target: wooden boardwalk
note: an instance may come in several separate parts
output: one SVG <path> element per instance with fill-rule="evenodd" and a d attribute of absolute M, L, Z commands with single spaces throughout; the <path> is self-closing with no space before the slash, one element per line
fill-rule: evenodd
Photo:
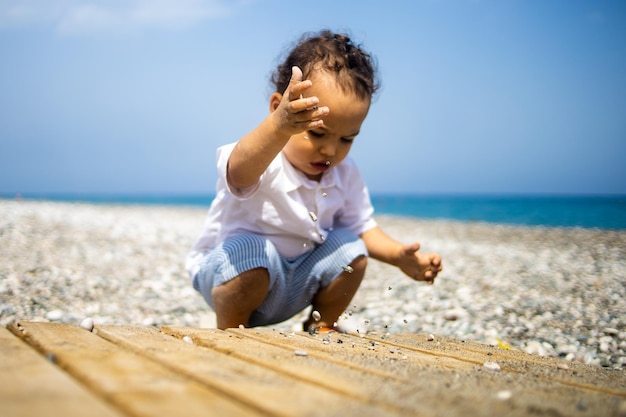
<path fill-rule="evenodd" d="M 226 331 L 177 327 L 98 326 L 91 332 L 76 325 L 32 322 L 19 322 L 0 329 L 0 416 L 91 416 L 389 416 L 626 416 L 626 374 L 619 370 L 609 370 L 454 339 L 413 335 L 359 336 L 334 333 L 321 334 L 289 333 L 266 329 L 234 329 Z"/>

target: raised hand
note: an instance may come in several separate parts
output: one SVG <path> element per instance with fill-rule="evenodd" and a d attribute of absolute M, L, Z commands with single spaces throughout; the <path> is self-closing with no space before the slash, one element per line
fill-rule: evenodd
<path fill-rule="evenodd" d="M 305 92 L 313 85 L 311 80 L 302 80 L 303 75 L 300 67 L 294 66 L 292 69 L 292 76 L 289 85 L 283 94 L 278 105 L 272 114 L 274 118 L 274 127 L 276 131 L 289 136 L 308 130 L 317 128 L 323 125 L 323 117 L 329 113 L 329 108 L 325 106 L 318 107 L 319 101 L 317 96 L 304 97 Z"/>

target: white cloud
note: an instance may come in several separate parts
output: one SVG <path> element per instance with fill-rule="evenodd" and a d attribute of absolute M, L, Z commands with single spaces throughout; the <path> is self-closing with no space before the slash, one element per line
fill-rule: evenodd
<path fill-rule="evenodd" d="M 160 28 L 175 29 L 191 26 L 202 21 L 227 16 L 242 5 L 246 1 L 210 0 L 85 0 L 0 0 L 0 27 L 32 25 L 48 25 L 65 34 L 75 34 L 95 32 L 130 32 L 147 28 Z"/>

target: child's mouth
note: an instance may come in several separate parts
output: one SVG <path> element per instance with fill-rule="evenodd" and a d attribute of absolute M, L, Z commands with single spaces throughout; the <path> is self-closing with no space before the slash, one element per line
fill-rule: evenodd
<path fill-rule="evenodd" d="M 312 167 L 317 170 L 321 172 L 323 172 L 329 169 L 331 165 L 331 162 L 327 160 L 323 161 L 320 161 L 312 163 L 311 164 Z"/>

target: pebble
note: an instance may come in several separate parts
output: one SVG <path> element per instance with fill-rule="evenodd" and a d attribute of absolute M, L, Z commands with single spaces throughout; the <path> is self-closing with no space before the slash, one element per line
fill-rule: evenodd
<path fill-rule="evenodd" d="M 434 335 L 433 334 L 429 334 L 427 338 L 428 341 L 434 341 L 435 339 Z"/>
<path fill-rule="evenodd" d="M 63 312 L 60 310 L 53 310 L 46 313 L 46 318 L 51 321 L 57 321 L 62 319 L 63 317 Z"/>
<path fill-rule="evenodd" d="M 80 323 L 80 327 L 89 331 L 93 331 L 94 326 L 94 322 L 92 318 L 84 318 Z"/>
<path fill-rule="evenodd" d="M 512 392 L 507 390 L 501 390 L 503 391 L 499 391 L 496 396 L 497 396 L 498 399 L 503 401 L 510 400 L 508 399 L 512 398 Z"/>
<path fill-rule="evenodd" d="M 467 313 L 463 310 L 464 309 L 459 308 L 455 309 L 449 310 L 444 313 L 444 319 L 450 321 L 455 321 L 466 316 Z"/>
<path fill-rule="evenodd" d="M 501 370 L 501 368 L 499 364 L 496 362 L 488 361 L 483 363 L 483 369 L 484 369 L 497 372 Z"/>
<path fill-rule="evenodd" d="M 349 273 L 353 273 L 353 271 L 354 271 L 352 267 L 348 265 L 342 265 L 342 269 L 346 272 Z"/>
<path fill-rule="evenodd" d="M 321 320 L 321 314 L 316 310 L 315 309 L 312 313 L 312 318 L 317 322 Z"/>
<path fill-rule="evenodd" d="M 295 356 L 299 356 L 303 357 L 308 356 L 308 352 L 307 351 L 298 349 L 294 351 Z"/>
<path fill-rule="evenodd" d="M 189 336 L 187 335 L 182 338 L 182 339 L 184 342 L 193 344 L 193 339 Z"/>

